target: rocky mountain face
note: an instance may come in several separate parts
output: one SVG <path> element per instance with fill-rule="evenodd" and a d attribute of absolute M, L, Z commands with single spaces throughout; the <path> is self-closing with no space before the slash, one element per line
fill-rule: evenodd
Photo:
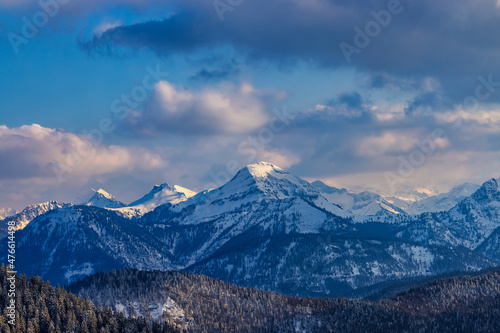
<path fill-rule="evenodd" d="M 174 204 L 168 202 L 139 218 L 127 219 L 120 217 L 115 211 L 85 206 L 60 209 L 38 217 L 19 233 L 18 255 L 23 273 L 37 274 L 54 282 L 67 283 L 98 271 L 127 267 L 164 270 L 180 269 L 198 273 L 244 286 L 276 291 L 292 295 L 315 296 L 339 296 L 356 289 L 392 280 L 434 275 L 455 271 L 475 271 L 498 264 L 499 206 L 498 182 L 494 180 L 487 182 L 476 192 L 448 211 L 411 216 L 406 214 L 387 214 L 359 217 L 328 200 L 317 187 L 271 164 L 263 162 L 245 167 L 236 174 L 234 178 L 220 188 L 203 192 Z"/>

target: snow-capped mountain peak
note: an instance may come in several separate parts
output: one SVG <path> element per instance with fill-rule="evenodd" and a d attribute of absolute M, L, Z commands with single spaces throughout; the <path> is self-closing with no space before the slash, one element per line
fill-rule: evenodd
<path fill-rule="evenodd" d="M 270 163 L 260 162 L 240 169 L 232 179 L 222 186 L 211 191 L 200 193 L 193 198 L 182 203 L 174 208 L 175 211 L 180 211 L 189 206 L 197 206 L 188 223 L 196 223 L 207 220 L 206 216 L 221 216 L 241 211 L 248 213 L 248 208 L 241 207 L 264 205 L 274 203 L 278 205 L 284 202 L 295 202 L 295 208 L 299 214 L 305 215 L 305 211 L 322 209 L 341 217 L 346 217 L 350 215 L 337 205 L 330 202 L 315 189 L 311 184 L 297 176 L 293 175 Z M 303 203 L 304 207 L 300 208 Z"/>
<path fill-rule="evenodd" d="M 93 189 L 91 190 L 97 193 L 95 194 L 98 194 L 104 197 L 105 198 L 112 200 L 113 200 L 116 198 L 110 194 L 102 189 L 95 190 Z"/>
<path fill-rule="evenodd" d="M 196 195 L 197 193 L 186 188 L 177 185 L 171 186 L 167 183 L 159 184 L 154 186 L 151 191 L 138 200 L 134 201 L 126 207 L 120 208 L 116 210 L 121 215 L 129 218 L 141 216 L 153 210 L 158 206 L 169 203 L 174 205 L 184 201 Z"/>
<path fill-rule="evenodd" d="M 238 172 L 233 179 L 218 189 L 217 189 L 219 200 L 235 194 L 242 196 L 255 195 L 259 195 L 263 198 L 272 199 L 282 199 L 297 196 L 314 197 L 318 197 L 319 192 L 307 182 L 299 177 L 295 176 L 272 164 L 267 162 L 258 162 L 260 163 L 251 164 L 245 167 Z"/>
<path fill-rule="evenodd" d="M 83 203 L 84 205 L 89 206 L 93 206 L 103 208 L 120 208 L 126 205 L 121 202 L 117 201 L 115 197 L 102 189 L 97 190 L 91 189 L 93 193 L 89 200 Z"/>
<path fill-rule="evenodd" d="M 286 172 L 284 170 L 270 163 L 261 161 L 262 162 L 254 163 L 256 164 L 251 164 L 245 167 L 250 173 L 253 176 L 257 178 L 262 178 L 266 177 L 270 175 L 275 175 L 278 173 L 282 174 Z"/>
<path fill-rule="evenodd" d="M 151 191 L 140 199 L 127 206 L 132 207 L 142 205 L 153 205 L 156 207 L 162 204 L 169 203 L 175 204 L 185 200 L 195 195 L 196 193 L 190 190 L 177 185 L 171 186 L 167 183 L 164 183 L 159 185 L 155 185 Z"/>

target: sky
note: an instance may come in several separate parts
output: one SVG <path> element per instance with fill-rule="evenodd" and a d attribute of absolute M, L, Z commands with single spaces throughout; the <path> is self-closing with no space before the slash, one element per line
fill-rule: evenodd
<path fill-rule="evenodd" d="M 440 193 L 466 181 L 481 183 L 500 174 L 500 0 L 376 0 L 364 1 L 318 0 L 40 0 L 0 0 L 0 206 L 19 210 L 29 204 L 51 200 L 67 202 L 83 200 L 89 188 L 102 188 L 128 204 L 161 183 L 177 184 L 197 191 L 220 186 L 246 165 L 260 161 L 270 162 L 310 181 L 319 179 L 330 185 L 357 190 L 367 189 L 394 195 L 405 195 L 416 189 Z"/>

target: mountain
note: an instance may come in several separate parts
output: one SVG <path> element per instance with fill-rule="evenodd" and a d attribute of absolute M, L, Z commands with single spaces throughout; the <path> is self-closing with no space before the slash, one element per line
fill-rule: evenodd
<path fill-rule="evenodd" d="M 0 211 L 0 220 L 1 220 L 14 215 L 17 214 L 17 211 L 13 209 L 9 208 L 1 208 Z"/>
<path fill-rule="evenodd" d="M 166 183 L 159 185 L 155 185 L 151 191 L 140 199 L 131 203 L 131 204 L 126 207 L 115 210 L 123 216 L 129 218 L 141 216 L 161 205 L 169 203 L 174 204 L 184 201 L 196 195 L 196 193 L 190 190 L 177 185 L 171 186 Z"/>
<path fill-rule="evenodd" d="M 448 192 L 440 194 L 435 196 L 431 196 L 421 200 L 415 202 L 405 209 L 406 212 L 410 214 L 421 214 L 427 212 L 436 212 L 447 211 L 463 200 L 470 196 L 480 188 L 480 185 L 475 184 L 471 183 L 465 183 L 455 187 Z"/>
<path fill-rule="evenodd" d="M 494 251 L 494 241 L 496 236 L 500 231 L 500 203 L 499 180 L 495 179 L 491 179 L 483 184 L 479 189 L 470 196 L 460 202 L 448 211 L 436 213 L 425 213 L 420 215 L 409 221 L 399 221 L 402 229 L 398 236 L 403 239 L 408 239 L 422 243 L 448 245 L 456 247 L 461 246 L 471 249 L 494 260 L 500 260 L 500 252 Z"/>
<path fill-rule="evenodd" d="M 331 202 L 337 204 L 343 209 L 355 215 L 372 216 L 382 216 L 396 214 L 405 214 L 405 211 L 387 201 L 379 195 L 371 192 L 366 191 L 359 193 L 354 193 L 344 189 L 339 189 L 327 185 L 319 180 L 312 183 L 312 184 L 321 194 Z"/>
<path fill-rule="evenodd" d="M 142 269 L 168 269 L 173 258 L 168 254 L 168 250 L 142 225 L 119 216 L 114 212 L 96 207 L 82 206 L 74 206 L 69 208 L 50 211 L 34 220 L 16 234 L 18 245 L 16 254 L 19 270 L 28 274 L 34 273 L 55 283 L 68 283 L 96 272 L 127 267 L 134 267 Z"/>
<path fill-rule="evenodd" d="M 448 244 L 434 244 L 402 240 L 398 235 L 401 231 L 401 224 L 372 221 L 370 216 L 361 222 L 350 214 L 328 201 L 314 186 L 268 163 L 258 163 L 242 169 L 227 183 L 218 189 L 199 194 L 191 199 L 176 205 L 165 205 L 144 216 L 141 223 L 151 229 L 166 245 L 173 256 L 179 260 L 176 269 L 184 269 L 240 285 L 298 295 L 340 295 L 353 289 L 389 280 L 420 276 L 428 276 L 456 270 L 477 270 L 494 265 L 495 261 L 464 247 L 451 248 Z"/>
<path fill-rule="evenodd" d="M 15 223 L 15 230 L 22 230 L 29 223 L 34 219 L 39 216 L 49 211 L 57 209 L 69 208 L 73 204 L 68 204 L 62 203 L 55 201 L 40 203 L 31 205 L 27 207 L 22 211 L 12 216 L 6 218 L 0 221 L 0 238 L 4 238 L 8 229 L 8 223 Z"/>
<path fill-rule="evenodd" d="M 475 276 L 461 276 L 438 280 L 411 288 L 390 299 L 373 302 L 363 301 L 289 297 L 274 293 L 241 287 L 203 276 L 181 272 L 150 272 L 125 269 L 118 271 L 96 274 L 69 286 L 70 291 L 97 304 L 114 309 L 130 318 L 145 317 L 152 321 L 162 321 L 179 328 L 185 328 L 190 332 L 469 332 L 499 332 L 500 326 L 500 270 Z"/>
<path fill-rule="evenodd" d="M 97 190 L 91 189 L 92 193 L 90 198 L 82 204 L 88 206 L 93 206 L 103 208 L 119 208 L 127 206 L 118 200 L 113 196 L 105 191 L 101 189 Z"/>
<path fill-rule="evenodd" d="M 348 214 L 319 194 L 317 190 L 307 182 L 268 163 L 262 162 L 244 167 L 229 182 L 217 189 L 200 193 L 188 200 L 175 205 L 165 205 L 144 216 L 142 223 L 156 230 L 155 232 L 167 245 L 174 256 L 179 259 L 180 267 L 192 264 L 211 255 L 229 240 L 246 232 L 252 232 L 256 235 L 290 233 L 317 233 L 321 230 L 334 230 L 344 228 L 344 219 Z"/>
<path fill-rule="evenodd" d="M 499 261 L 491 245 L 483 251 L 481 245 L 490 239 L 493 245 L 497 218 L 498 200 L 494 180 L 447 212 L 411 216 L 406 214 L 389 214 L 382 216 L 355 216 L 327 200 L 315 186 L 271 164 L 263 162 L 244 167 L 229 182 L 214 190 L 202 192 L 177 204 L 165 203 L 139 218 L 127 219 L 120 217 L 115 210 L 106 210 L 95 207 L 81 206 L 57 210 L 38 217 L 17 235 L 19 242 L 17 250 L 20 271 L 27 274 L 37 274 L 54 282 L 67 283 L 97 271 L 131 267 L 140 269 L 185 270 L 244 286 L 303 296 L 340 296 L 359 288 L 390 281 L 437 275 L 455 271 L 476 271 L 497 265 Z M 479 239 L 469 229 L 478 230 Z"/>

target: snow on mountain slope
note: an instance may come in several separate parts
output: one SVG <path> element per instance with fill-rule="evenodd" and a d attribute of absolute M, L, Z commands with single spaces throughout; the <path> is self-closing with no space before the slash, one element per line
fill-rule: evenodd
<path fill-rule="evenodd" d="M 427 198 L 417 201 L 410 205 L 406 210 L 407 213 L 417 215 L 426 212 L 436 212 L 447 211 L 463 200 L 470 196 L 480 188 L 480 185 L 475 184 L 471 183 L 465 183 L 455 187 L 447 193 L 443 193 L 435 196 L 431 196 Z"/>
<path fill-rule="evenodd" d="M 0 211 L 0 220 L 1 220 L 14 215 L 17 214 L 17 211 L 13 209 L 9 208 L 1 208 Z"/>
<path fill-rule="evenodd" d="M 250 202 L 254 202 L 300 198 L 306 200 L 320 208 L 338 216 L 345 217 L 350 216 L 342 208 L 335 204 L 331 203 L 306 181 L 285 171 L 278 167 L 266 162 L 260 162 L 245 167 L 238 172 L 233 179 L 219 188 L 211 191 L 202 193 L 198 198 L 195 196 L 192 201 L 187 201 L 177 206 L 180 209 L 189 206 L 195 201 L 203 201 L 205 206 L 213 206 L 210 210 L 211 216 L 220 214 L 231 211 L 240 206 Z M 207 216 L 206 211 L 198 209 L 193 213 L 193 217 L 200 216 Z M 189 223 L 199 223 L 192 219 L 191 218 Z"/>
<path fill-rule="evenodd" d="M 163 245 L 145 228 L 133 221 L 120 217 L 106 209 L 88 206 L 74 206 L 69 208 L 51 211 L 36 218 L 17 234 L 18 247 L 17 252 L 17 266 L 27 275 L 36 274 L 55 283 L 67 283 L 99 271 L 104 271 L 126 267 L 135 267 L 139 269 L 169 269 L 172 258 L 163 249 Z"/>
<path fill-rule="evenodd" d="M 153 189 L 147 194 L 140 199 L 127 206 L 137 206 L 142 205 L 146 206 L 150 205 L 156 207 L 162 204 L 169 203 L 175 204 L 185 200 L 197 194 L 196 193 L 188 189 L 181 187 L 177 185 L 171 186 L 166 183 L 159 185 L 155 185 Z"/>
<path fill-rule="evenodd" d="M 339 189 L 327 185 L 320 181 L 316 181 L 311 184 L 326 198 L 331 202 L 338 205 L 354 215 L 371 216 L 381 216 L 395 214 L 405 214 L 405 211 L 382 198 L 380 195 L 366 191 L 359 193 L 354 193 L 344 189 Z"/>
<path fill-rule="evenodd" d="M 449 211 L 448 218 L 444 221 L 453 233 L 464 239 L 464 245 L 469 248 L 475 248 L 488 237 L 492 234 L 494 230 L 500 227 L 500 198 L 499 183 L 500 179 L 491 179 L 485 183 L 474 193 L 469 197 L 462 201 Z"/>
<path fill-rule="evenodd" d="M 411 277 L 436 275 L 451 271 L 478 270 L 489 266 L 494 263 L 467 249 L 424 245 L 372 238 L 367 234 L 362 238 L 344 238 L 339 235 L 327 235 L 301 234 L 276 237 L 236 239 L 219 252 L 187 269 L 188 271 L 227 281 L 242 286 L 275 291 L 291 295 L 339 297 L 343 292 L 389 280 L 394 280 Z"/>
<path fill-rule="evenodd" d="M 497 230 L 500 228 L 500 195 L 498 183 L 500 180 L 492 179 L 485 183 L 474 193 L 460 202 L 448 211 L 435 213 L 426 213 L 397 221 L 401 228 L 398 237 L 418 242 L 429 244 L 437 244 L 453 246 L 462 246 L 474 250 Z"/>
<path fill-rule="evenodd" d="M 91 189 L 93 195 L 88 200 L 83 203 L 83 205 L 96 207 L 103 208 L 120 208 L 126 206 L 125 204 L 119 201 L 112 195 L 105 191 L 101 189 L 97 190 Z"/>
<path fill-rule="evenodd" d="M 40 203 L 31 205 L 25 208 L 24 210 L 17 214 L 6 218 L 0 222 L 0 230 L 6 229 L 8 228 L 7 223 L 13 221 L 15 222 L 15 230 L 19 230 L 23 229 L 27 225 L 34 219 L 39 216 L 49 211 L 57 209 L 67 208 L 73 205 L 69 204 L 62 203 L 55 201 Z"/>
<path fill-rule="evenodd" d="M 230 239 L 254 227 L 265 233 L 316 233 L 320 230 L 342 228 L 344 224 L 343 219 L 350 216 L 339 207 L 331 203 L 307 182 L 269 163 L 262 162 L 242 168 L 229 182 L 217 189 L 201 193 L 188 200 L 172 206 L 164 206 L 145 216 L 144 223 L 148 225 L 161 226 L 165 231 L 164 240 L 170 245 L 172 254 L 191 264 L 208 256 Z M 183 234 L 184 230 L 192 230 L 187 234 Z"/>
<path fill-rule="evenodd" d="M 132 203 L 125 207 L 115 210 L 121 215 L 128 218 L 139 217 L 153 210 L 157 207 L 166 203 L 175 204 L 182 202 L 196 195 L 197 193 L 177 185 L 171 186 L 166 183 L 159 185 L 155 185 L 151 191 L 140 199 Z"/>
<path fill-rule="evenodd" d="M 458 271 L 476 270 L 498 264 L 494 246 L 480 245 L 486 240 L 495 245 L 500 215 L 498 181 L 491 180 L 448 212 L 422 214 L 418 216 L 403 214 L 387 214 L 383 216 L 364 216 L 366 224 L 355 220 L 362 215 L 354 216 L 329 201 L 311 184 L 269 163 L 261 162 L 244 167 L 228 183 L 214 190 L 205 191 L 185 200 L 175 187 L 159 186 L 137 203 L 139 207 L 153 201 L 152 208 L 159 203 L 170 200 L 176 204 L 166 202 L 138 219 L 132 221 L 118 216 L 114 210 L 80 206 L 52 211 L 36 219 L 18 234 L 18 248 L 19 266 L 23 273 L 41 275 L 55 282 L 65 283 L 96 271 L 125 267 L 141 269 L 181 269 L 205 274 L 239 284 L 294 294 L 311 295 L 332 295 L 339 290 L 345 291 L 393 279 Z M 366 195 L 361 202 L 373 200 L 373 195 Z M 365 204 L 367 212 L 374 207 Z"/>

